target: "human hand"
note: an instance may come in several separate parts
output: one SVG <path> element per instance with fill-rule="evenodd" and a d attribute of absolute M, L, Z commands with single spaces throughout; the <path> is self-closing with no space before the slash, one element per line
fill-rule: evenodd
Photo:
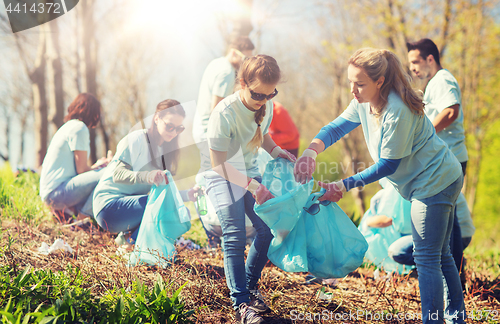
<path fill-rule="evenodd" d="M 107 155 L 106 157 L 103 157 L 96 161 L 91 167 L 91 169 L 97 169 L 105 167 L 110 163 L 113 157 L 112 151 L 110 150 L 108 150 Z"/>
<path fill-rule="evenodd" d="M 199 186 L 200 185 L 195 185 L 195 186 L 188 190 L 188 197 L 190 201 L 196 201 L 198 196 L 205 193 L 205 189 L 204 188 Z"/>
<path fill-rule="evenodd" d="M 165 171 L 157 170 L 153 170 L 148 173 L 146 178 L 148 183 L 151 184 L 159 185 L 163 183 L 167 184 L 169 183 L 167 175 L 163 172 Z"/>
<path fill-rule="evenodd" d="M 318 201 L 322 201 L 326 200 L 334 202 L 338 202 L 343 196 L 343 193 L 347 191 L 346 190 L 342 180 L 339 180 L 339 181 L 331 183 L 324 183 L 320 181 L 318 183 L 319 186 L 327 190 L 325 194 L 318 199 Z"/>
<path fill-rule="evenodd" d="M 271 150 L 270 154 L 275 160 L 278 156 L 279 157 L 286 159 L 287 159 L 293 163 L 295 163 L 297 159 L 296 158 L 296 157 L 286 150 L 282 149 L 277 145 Z"/>
<path fill-rule="evenodd" d="M 276 198 L 272 194 L 264 185 L 260 184 L 260 185 L 257 189 L 253 195 L 258 205 L 259 204 L 260 205 L 273 198 Z"/>
<path fill-rule="evenodd" d="M 295 180 L 300 183 L 304 184 L 312 179 L 312 174 L 314 173 L 316 164 L 315 160 L 317 156 L 317 154 L 314 150 L 310 149 L 306 149 L 301 156 L 297 161 L 294 168 L 294 172 Z"/>
<path fill-rule="evenodd" d="M 245 189 L 246 189 L 252 193 L 252 195 L 258 204 L 260 205 L 264 203 L 268 200 L 274 198 L 275 198 L 272 194 L 264 185 L 260 184 L 257 180 L 253 179 L 249 182 L 249 183 Z"/>
<path fill-rule="evenodd" d="M 106 161 L 107 163 L 105 164 L 109 164 L 112 161 L 113 155 L 111 150 L 108 150 L 107 153 Z"/>

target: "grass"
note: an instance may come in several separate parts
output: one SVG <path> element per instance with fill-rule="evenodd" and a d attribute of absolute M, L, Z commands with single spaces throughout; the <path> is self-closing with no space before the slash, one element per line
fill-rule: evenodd
<path fill-rule="evenodd" d="M 9 164 L 5 163 L 0 170 L 0 213 L 3 218 L 9 218 L 17 220 L 21 220 L 30 224 L 35 225 L 45 220 L 49 219 L 51 214 L 49 209 L 42 201 L 39 196 L 39 175 L 29 172 L 22 172 L 16 176 L 12 171 Z"/>
<path fill-rule="evenodd" d="M 54 222 L 45 206 L 40 201 L 37 188 L 38 178 L 32 174 L 20 174 L 18 178 L 4 168 L 0 174 L 0 202 L 2 225 L 0 231 L 0 323 L 161 323 L 227 323 L 234 317 L 224 276 L 222 251 L 180 251 L 177 260 L 167 269 L 140 266 L 131 268 L 117 255 L 113 235 L 92 228 L 88 231 L 73 231 Z M 337 280 L 333 286 L 303 285 L 305 274 L 284 272 L 269 263 L 264 269 L 259 285 L 273 311 L 268 317 L 270 323 L 293 323 L 293 314 L 303 313 L 335 315 L 363 311 L 379 314 L 403 314 L 420 312 L 420 300 L 417 280 L 409 276 L 392 276 L 386 280 L 376 280 L 373 275 L 374 267 L 367 263 L 346 277 Z M 489 310 L 500 310 L 499 249 L 483 251 L 473 245 L 466 250 L 467 266 L 467 280 L 465 298 L 467 310 L 473 310 L 476 317 L 469 323 L 494 323 L 491 318 L 484 320 Z M 51 241 L 60 237 L 74 248 L 74 254 L 41 255 L 35 251 L 42 241 Z M 206 237 L 199 219 L 193 219 L 191 230 L 183 236 L 202 246 L 206 245 Z M 318 300 L 317 293 L 322 289 L 332 297 L 329 301 Z M 371 323 L 372 321 L 361 318 L 353 323 Z M 191 203 L 187 203 L 192 215 L 196 214 Z M 418 323 L 418 320 L 405 320 L 404 323 Z M 23 204 L 25 208 L 14 207 L 15 204 Z M 36 213 L 37 208 L 43 210 L 40 214 Z"/>

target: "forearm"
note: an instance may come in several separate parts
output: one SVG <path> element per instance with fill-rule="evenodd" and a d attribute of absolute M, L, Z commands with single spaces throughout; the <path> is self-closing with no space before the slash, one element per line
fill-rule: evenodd
<path fill-rule="evenodd" d="M 263 136 L 263 140 L 262 147 L 263 149 L 270 154 L 273 148 L 277 145 L 268 133 Z"/>
<path fill-rule="evenodd" d="M 380 159 L 377 163 L 373 165 L 359 173 L 355 174 L 355 175 L 343 180 L 343 183 L 347 191 L 355 187 L 362 187 L 368 184 L 379 180 L 394 173 L 397 169 L 400 163 L 401 159 Z"/>
<path fill-rule="evenodd" d="M 308 147 L 308 149 L 312 149 L 313 150 L 318 154 L 324 151 L 325 149 L 325 145 L 323 141 L 317 138 L 314 138 Z"/>
<path fill-rule="evenodd" d="M 77 167 L 77 174 L 81 174 L 92 170 L 94 169 L 87 165 L 83 165 L 85 166 Z"/>
<path fill-rule="evenodd" d="M 455 121 L 458 116 L 459 112 L 459 107 L 458 105 L 454 105 L 445 109 L 440 113 L 436 116 L 432 122 L 434 127 L 435 127 L 436 133 L 438 133 L 444 129 L 449 126 Z"/>
<path fill-rule="evenodd" d="M 384 215 L 376 215 L 372 217 L 371 217 L 366 221 L 366 225 L 370 227 L 381 228 L 387 227 L 391 225 L 392 225 L 392 219 Z"/>
<path fill-rule="evenodd" d="M 230 182 L 235 184 L 243 188 L 245 188 L 251 180 L 251 178 L 240 172 L 236 168 L 226 161 L 227 159 L 227 152 L 217 151 L 210 149 L 210 153 L 213 171 L 214 171 Z"/>
<path fill-rule="evenodd" d="M 330 146 L 339 140 L 344 136 L 353 130 L 361 124 L 359 123 L 355 123 L 347 120 L 341 117 L 337 117 L 335 120 L 324 126 L 316 136 L 315 139 L 321 140 L 324 146 L 323 150 Z"/>
<path fill-rule="evenodd" d="M 147 183 L 147 177 L 148 171 L 133 171 L 131 166 L 123 161 L 119 161 L 113 173 L 113 181 L 116 183 L 126 184 L 131 185 L 141 183 Z"/>

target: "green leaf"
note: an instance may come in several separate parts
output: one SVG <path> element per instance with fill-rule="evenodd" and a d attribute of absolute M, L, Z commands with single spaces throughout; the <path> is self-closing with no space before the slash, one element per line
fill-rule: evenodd
<path fill-rule="evenodd" d="M 2 315 L 3 319 L 2 318 L 2 323 L 5 323 L 4 319 L 5 320 L 6 318 L 8 322 L 6 323 L 11 323 L 11 324 L 15 323 L 16 318 L 15 318 L 13 314 L 7 311 L 0 311 L 0 315 Z"/>
<path fill-rule="evenodd" d="M 180 288 L 179 286 L 179 289 L 174 293 L 172 297 L 173 299 L 177 299 L 179 295 L 182 290 L 187 284 L 189 282 L 185 282 Z"/>

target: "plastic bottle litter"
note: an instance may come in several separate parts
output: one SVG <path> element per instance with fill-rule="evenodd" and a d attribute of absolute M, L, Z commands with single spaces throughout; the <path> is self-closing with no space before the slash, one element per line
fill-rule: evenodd
<path fill-rule="evenodd" d="M 206 197 L 202 190 L 201 189 L 198 191 L 197 202 L 198 210 L 199 214 L 203 216 L 207 214 L 207 208 Z"/>
<path fill-rule="evenodd" d="M 318 291 L 317 296 L 317 298 L 320 300 L 327 301 L 329 302 L 333 300 L 333 294 L 330 292 L 325 292 L 325 287 L 323 287 Z"/>
<path fill-rule="evenodd" d="M 41 247 L 38 248 L 38 252 L 42 254 L 48 255 L 53 253 L 59 250 L 63 250 L 65 252 L 73 253 L 73 249 L 63 240 L 59 238 L 55 240 L 53 244 L 49 247 L 47 243 L 43 242 L 42 243 Z"/>

